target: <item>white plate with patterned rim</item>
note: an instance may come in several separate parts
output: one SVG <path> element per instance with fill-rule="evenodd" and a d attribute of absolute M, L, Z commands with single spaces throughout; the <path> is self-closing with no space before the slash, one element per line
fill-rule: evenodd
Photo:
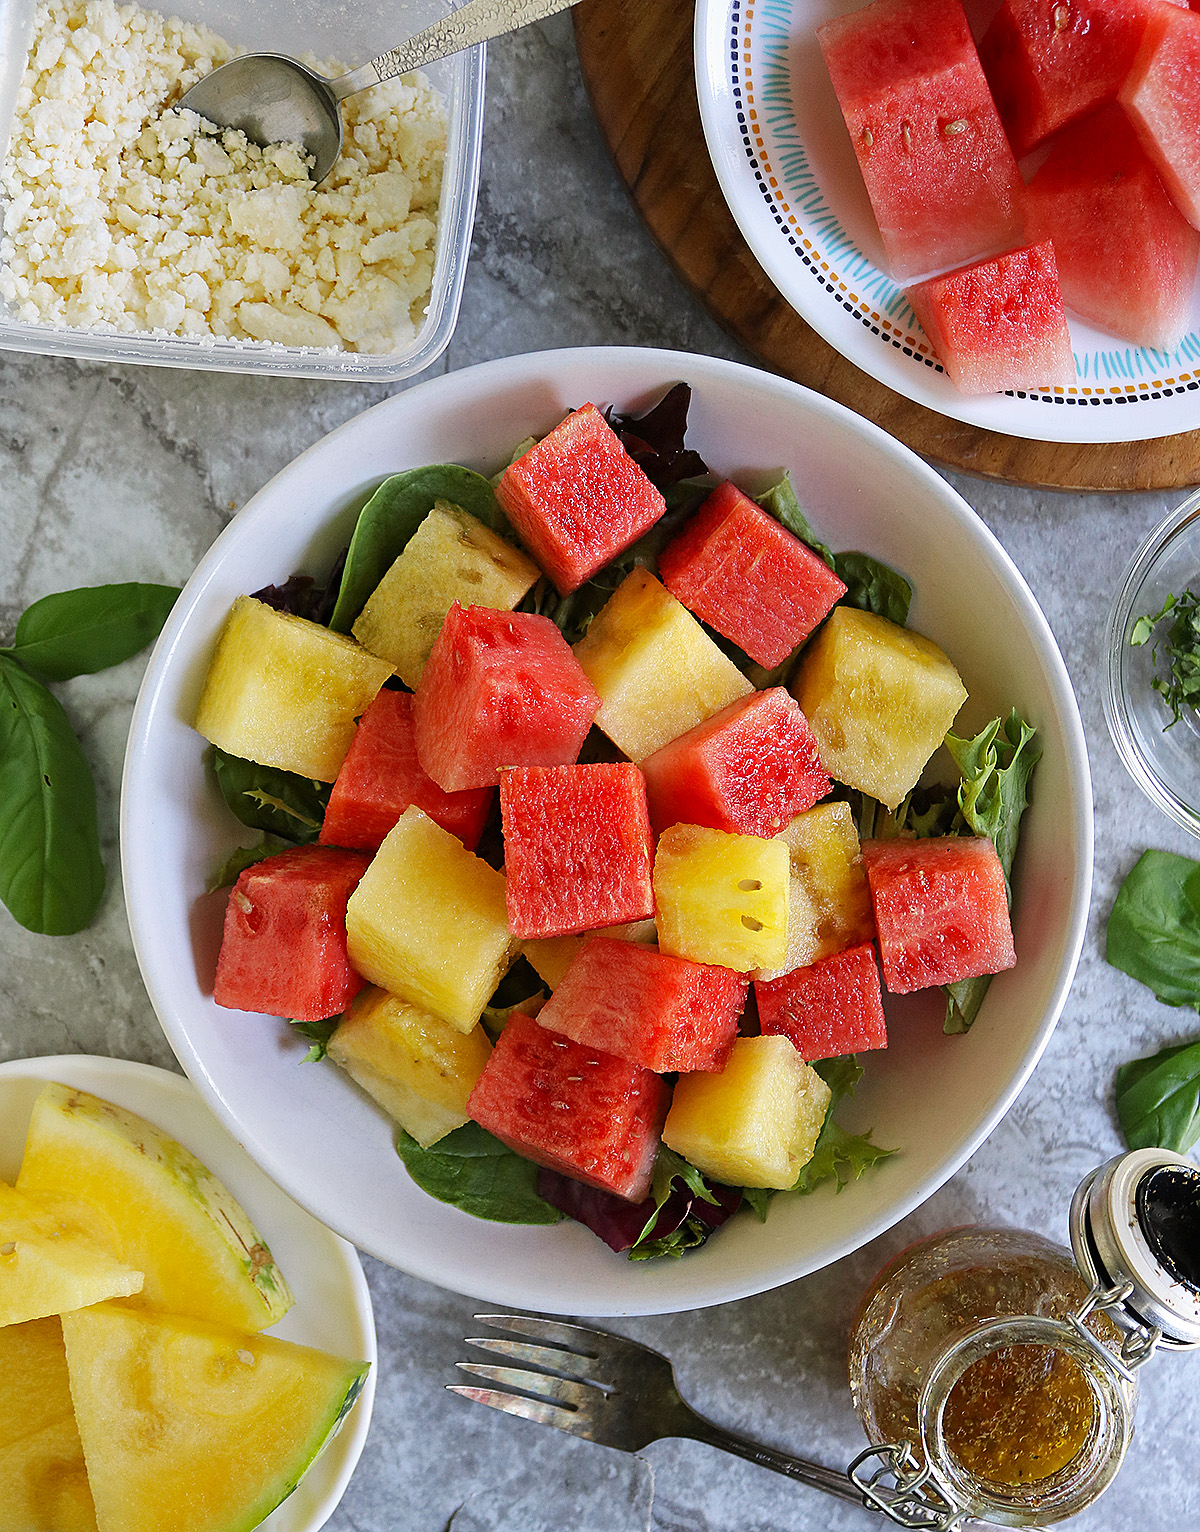
<path fill-rule="evenodd" d="M 44 1082 L 51 1080 L 90 1093 L 140 1115 L 182 1142 L 223 1182 L 244 1207 L 275 1256 L 296 1298 L 292 1310 L 268 1333 L 286 1340 L 372 1363 L 356 1404 L 295 1489 L 259 1526 L 258 1532 L 319 1532 L 338 1505 L 361 1455 L 371 1420 L 377 1370 L 377 1345 L 370 1295 L 356 1251 L 289 1198 L 256 1165 L 211 1112 L 189 1080 L 148 1064 L 97 1056 L 73 1055 L 15 1060 L 0 1064 L 0 1177 L 12 1183 L 17 1176 L 33 1103 Z"/>
<path fill-rule="evenodd" d="M 696 0 L 694 44 L 697 92 L 708 149 L 729 207 L 756 258 L 791 306 L 836 350 L 894 391 L 955 419 L 1018 437 L 1059 442 L 1098 443 L 1144 440 L 1200 428 L 1200 298 L 1194 299 L 1191 328 L 1172 353 L 1136 348 L 1069 316 L 1077 373 L 1076 387 L 971 397 L 958 392 L 945 376 L 900 287 L 882 270 L 880 238 L 815 34 L 822 21 L 861 7 L 863 0 Z M 973 27 L 996 7 L 987 0 L 964 0 Z"/>

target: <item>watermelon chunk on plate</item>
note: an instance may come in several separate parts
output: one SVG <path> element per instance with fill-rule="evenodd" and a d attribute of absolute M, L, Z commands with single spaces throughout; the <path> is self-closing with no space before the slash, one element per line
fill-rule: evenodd
<path fill-rule="evenodd" d="M 585 1045 L 598 1048 L 658 1073 L 722 1069 L 732 1047 L 748 987 L 746 976 L 725 968 L 673 957 L 654 948 L 597 936 L 587 942 L 538 1016 L 539 1025 Z"/>
<path fill-rule="evenodd" d="M 825 22 L 816 32 L 879 228 L 890 273 L 900 280 L 970 261 L 1022 242 L 1021 177 L 986 81 L 960 0 L 875 0 L 872 4 Z"/>
<path fill-rule="evenodd" d="M 1120 93 L 1120 101 L 1133 124 L 1141 142 L 1177 207 L 1194 227 L 1200 227 L 1200 15 L 1171 6 L 1162 8 L 1147 24 L 1141 47 Z"/>
<path fill-rule="evenodd" d="M 413 701 L 415 740 L 420 765 L 447 793 L 497 785 L 502 767 L 568 764 L 576 759 L 601 700 L 557 626 L 547 617 L 472 606 L 465 610 L 455 601 L 431 652 Z"/>
<path fill-rule="evenodd" d="M 1120 105 L 1114 102 L 1063 130 L 1027 189 L 1027 220 L 1030 237 L 1035 242 L 1053 241 L 1064 303 L 1096 326 L 1143 346 L 1171 349 L 1187 328 L 1200 248 L 1200 236 L 1174 205 Z"/>
<path fill-rule="evenodd" d="M 1044 242 L 930 279 L 906 290 L 915 313 L 951 381 L 964 393 L 976 394 L 1059 385 L 1065 387 L 1075 384 L 1076 370 L 1052 244 Z"/>
<path fill-rule="evenodd" d="M 1113 100 L 1135 59 L 1148 18 L 1158 7 L 1158 0 L 1004 0 L 978 47 L 983 68 L 1015 154 L 1020 158 L 1073 120 Z"/>
<path fill-rule="evenodd" d="M 659 556 L 659 573 L 668 590 L 693 613 L 736 644 L 757 663 L 768 668 L 777 666 L 806 639 L 846 591 L 846 586 L 822 559 L 732 483 L 726 480 L 709 495 L 682 531 Z"/>
<path fill-rule="evenodd" d="M 410 694 L 386 688 L 380 691 L 360 720 L 348 753 L 332 789 L 318 840 L 320 844 L 375 851 L 406 809 L 413 804 L 460 840 L 468 850 L 476 849 L 495 794 L 490 787 L 447 793 L 422 769 L 417 754 Z"/>
<path fill-rule="evenodd" d="M 762 1034 L 786 1036 L 806 1062 L 888 1046 L 880 985 L 873 944 L 867 941 L 826 957 L 772 981 L 756 981 L 755 990 Z"/>
<path fill-rule="evenodd" d="M 914 840 L 864 841 L 861 847 L 874 910 L 885 985 L 891 993 L 900 994 L 1002 971 L 1016 963 L 1003 869 L 991 840 L 983 837 L 946 836 Z"/>
<path fill-rule="evenodd" d="M 516 531 L 543 570 L 562 593 L 570 593 L 635 540 L 665 513 L 663 496 L 628 453 L 597 407 L 590 403 L 568 415 L 560 425 L 505 470 L 496 487 L 497 498 Z"/>
<path fill-rule="evenodd" d="M 229 896 L 213 994 L 218 1006 L 306 1021 L 320 1020 L 339 1014 L 365 983 L 348 958 L 345 921 L 346 903 L 372 860 L 366 853 L 307 845 L 272 856 L 243 870 Z"/>
<path fill-rule="evenodd" d="M 501 800 L 509 928 L 520 938 L 555 936 L 641 920 L 654 913 L 651 874 L 654 850 L 642 773 L 631 763 L 597 764 L 514 769 L 501 773 Z"/>
<path fill-rule="evenodd" d="M 773 687 L 740 699 L 654 753 L 642 763 L 651 818 L 656 834 L 679 822 L 744 834 L 771 838 L 795 817 L 829 794 L 833 785 L 819 758 L 815 738 L 799 706 L 784 687 Z"/>
<path fill-rule="evenodd" d="M 636 1203 L 647 1195 L 670 1096 L 669 1086 L 653 1071 L 550 1032 L 526 1013 L 512 1013 L 469 1099 L 469 1117 L 516 1152 L 538 1164 Z"/>

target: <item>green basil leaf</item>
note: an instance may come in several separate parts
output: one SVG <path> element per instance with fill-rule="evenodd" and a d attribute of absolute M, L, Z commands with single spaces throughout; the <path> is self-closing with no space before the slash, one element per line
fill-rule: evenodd
<path fill-rule="evenodd" d="M 1129 639 L 1131 646 L 1140 646 L 1148 642 L 1155 628 L 1169 615 L 1172 619 L 1167 630 L 1156 639 L 1152 651 L 1152 661 L 1156 672 L 1151 682 L 1152 688 L 1160 694 L 1171 711 L 1172 719 L 1164 728 L 1171 728 L 1180 720 L 1185 709 L 1195 709 L 1200 700 L 1200 596 L 1186 588 L 1179 597 L 1169 595 L 1159 613 L 1143 615 L 1135 623 Z M 1160 668 L 1165 661 L 1165 675 Z"/>
<path fill-rule="evenodd" d="M 214 746 L 211 751 L 217 781 L 226 803 L 241 822 L 295 844 L 307 844 L 316 840 L 332 786 L 277 769 L 262 766 L 231 755 Z"/>
<path fill-rule="evenodd" d="M 835 556 L 829 546 L 821 540 L 802 509 L 789 473 L 785 472 L 779 481 L 755 498 L 755 502 L 796 537 L 816 552 L 831 569 L 835 568 Z"/>
<path fill-rule="evenodd" d="M 367 600 L 438 500 L 446 501 L 474 516 L 499 535 L 515 542 L 515 536 L 499 506 L 491 482 L 482 475 L 453 463 L 412 469 L 389 477 L 381 484 L 360 512 L 348 551 L 339 593 L 328 625 L 335 631 L 348 633 Z"/>
<path fill-rule="evenodd" d="M 1110 914 L 1107 929 L 1106 956 L 1109 963 L 1150 988 L 1159 1000 L 1171 1006 L 1192 1006 L 1200 1011 L 1200 863 L 1177 854 L 1147 849 L 1123 882 Z"/>
<path fill-rule="evenodd" d="M 299 1021 L 293 1020 L 289 1023 L 302 1036 L 309 1040 L 312 1045 L 301 1061 L 303 1063 L 320 1061 L 326 1056 L 329 1042 L 342 1019 L 340 1014 L 332 1017 L 315 1021 Z"/>
<path fill-rule="evenodd" d="M 62 706 L 47 689 L 12 660 L 0 654 L 0 897 L 15 919 L 28 930 L 45 934 L 71 934 L 88 926 L 98 907 L 106 885 L 100 852 L 94 784 L 91 771 Z"/>
<path fill-rule="evenodd" d="M 425 1150 L 401 1128 L 396 1133 L 396 1150 L 414 1182 L 434 1198 L 479 1218 L 508 1223 L 554 1224 L 563 1216 L 536 1193 L 538 1167 L 510 1150 L 474 1123 L 467 1123 Z"/>
<path fill-rule="evenodd" d="M 1167 1048 L 1152 1056 L 1136 1060 L 1120 1067 L 1116 1075 L 1116 1108 L 1123 1133 L 1130 1149 L 1158 1147 L 1185 1154 L 1200 1138 L 1200 1040 Z"/>
<path fill-rule="evenodd" d="M 18 620 L 13 647 L 4 651 L 41 678 L 55 682 L 104 670 L 131 657 L 156 638 L 179 594 L 179 588 L 153 584 L 125 583 L 82 588 L 51 594 L 32 604 Z"/>
<path fill-rule="evenodd" d="M 848 588 L 841 600 L 842 604 L 874 613 L 902 627 L 906 625 L 913 594 L 911 583 L 896 570 L 869 555 L 854 550 L 835 555 L 832 567 Z"/>

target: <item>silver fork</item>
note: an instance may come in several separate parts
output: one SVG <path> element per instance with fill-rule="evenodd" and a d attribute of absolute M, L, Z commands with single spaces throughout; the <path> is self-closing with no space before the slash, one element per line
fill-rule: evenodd
<path fill-rule="evenodd" d="M 449 1391 L 506 1412 L 558 1428 L 610 1447 L 635 1453 L 661 1438 L 688 1438 L 718 1447 L 844 1500 L 864 1505 L 863 1497 L 844 1472 L 755 1443 L 711 1423 L 689 1407 L 676 1389 L 670 1360 L 641 1343 L 606 1332 L 525 1315 L 476 1314 L 477 1322 L 528 1340 L 467 1337 L 463 1343 L 523 1365 L 523 1367 L 458 1361 L 457 1367 L 498 1387 L 447 1385 Z"/>

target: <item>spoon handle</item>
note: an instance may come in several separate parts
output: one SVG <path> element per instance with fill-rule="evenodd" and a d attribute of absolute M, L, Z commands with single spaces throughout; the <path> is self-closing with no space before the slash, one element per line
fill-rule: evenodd
<path fill-rule="evenodd" d="M 424 29 L 396 48 L 375 58 L 351 72 L 328 81 L 328 85 L 338 100 L 467 48 L 541 20 L 574 4 L 577 0 L 469 0 L 461 7 Z"/>

